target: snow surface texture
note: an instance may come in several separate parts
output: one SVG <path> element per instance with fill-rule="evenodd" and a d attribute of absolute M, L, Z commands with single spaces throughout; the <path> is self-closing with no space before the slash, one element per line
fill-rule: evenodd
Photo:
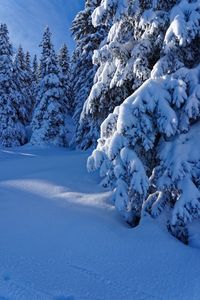
<path fill-rule="evenodd" d="M 0 155 L 1 172 L 0 177 L 1 194 L 0 201 L 0 300 L 38 300 L 42 299 L 65 300 L 108 300 L 112 299 L 119 300 L 198 300 L 200 293 L 200 250 L 183 245 L 165 232 L 150 219 L 146 217 L 140 226 L 134 229 L 129 229 L 120 219 L 110 203 L 110 193 L 99 187 L 97 175 L 91 177 L 87 172 L 85 167 L 88 153 L 72 152 L 62 149 L 50 148 L 39 149 L 25 146 L 17 150 L 1 150 Z"/>

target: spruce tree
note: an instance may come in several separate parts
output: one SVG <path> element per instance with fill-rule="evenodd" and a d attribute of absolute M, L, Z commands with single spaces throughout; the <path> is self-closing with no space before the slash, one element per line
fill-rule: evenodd
<path fill-rule="evenodd" d="M 26 142 L 26 136 L 24 127 L 21 119 L 19 115 L 19 111 L 21 110 L 21 95 L 17 88 L 13 79 L 13 68 L 12 57 L 13 53 L 11 43 L 10 45 L 8 31 L 6 24 L 1 24 L 0 27 L 0 120 L 1 118 L 0 127 L 0 144 L 5 147 L 20 146 Z"/>
<path fill-rule="evenodd" d="M 31 120 L 32 113 L 34 102 L 33 88 L 32 81 L 32 74 L 30 66 L 30 55 L 28 52 L 25 57 L 25 55 L 21 46 L 20 46 L 17 53 L 15 57 L 13 71 L 13 79 L 17 89 L 19 96 L 19 101 L 20 101 L 17 109 L 18 111 L 19 117 L 21 122 L 25 125 L 29 124 Z"/>
<path fill-rule="evenodd" d="M 33 80 L 35 84 L 37 84 L 39 80 L 39 69 L 37 55 L 34 55 L 33 62 L 32 61 L 32 66 Z"/>
<path fill-rule="evenodd" d="M 97 67 L 93 65 L 92 58 L 94 50 L 98 48 L 105 36 L 105 30 L 104 26 L 102 26 L 95 28 L 92 23 L 92 14 L 97 6 L 98 6 L 101 0 L 87 0 L 85 4 L 85 9 L 77 14 L 72 24 L 72 28 L 71 29 L 76 43 L 76 47 L 72 57 L 72 84 L 74 99 L 74 115 L 73 117 L 76 124 L 79 122 L 82 109 L 85 102 L 89 94 L 93 84 L 94 76 L 96 72 Z M 80 144 L 82 139 L 79 133 L 78 125 L 73 141 L 74 144 Z"/>
<path fill-rule="evenodd" d="M 199 153 L 200 105 L 200 50 L 198 46 L 200 41 L 200 29 L 199 22 L 200 18 L 199 1 L 183 1 L 157 2 L 157 4 L 167 8 L 169 19 L 168 27 L 165 29 L 160 58 L 155 62 L 149 79 L 137 90 L 110 114 L 101 126 L 101 135 L 96 149 L 88 161 L 88 167 L 90 171 L 100 168 L 100 175 L 104 177 L 103 184 L 113 186 L 115 193 L 115 205 L 127 221 L 132 225 L 136 225 L 141 217 L 149 214 L 153 217 L 163 218 L 161 223 L 165 223 L 170 232 L 181 240 L 187 243 L 189 239 L 189 224 L 196 219 L 200 220 L 200 196 L 199 173 L 200 157 Z M 147 1 L 144 7 L 151 10 L 155 1 Z"/>
<path fill-rule="evenodd" d="M 91 146 L 95 146 L 96 142 L 100 135 L 100 126 L 104 119 L 112 112 L 115 107 L 120 104 L 140 86 L 145 80 L 149 78 L 153 67 L 161 54 L 164 37 L 164 33 L 168 27 L 169 21 L 169 12 L 174 1 L 157 1 L 134 1 L 130 0 L 122 1 L 106 1 L 102 0 L 100 4 L 95 10 L 92 16 L 92 23 L 97 28 L 104 25 L 110 28 L 107 38 L 106 43 L 102 43 L 100 47 L 94 54 L 93 61 L 98 67 L 95 77 L 95 80 L 89 96 L 84 106 L 78 130 L 80 139 L 79 138 L 80 147 L 85 149 Z"/>
<path fill-rule="evenodd" d="M 35 100 L 34 102 L 33 113 L 35 108 L 36 107 L 37 97 L 39 85 L 39 67 L 37 55 L 34 55 L 31 67 L 32 73 L 32 82 L 33 90 L 34 100 Z"/>
<path fill-rule="evenodd" d="M 28 123 L 29 121 L 29 124 L 32 119 L 33 112 L 35 105 L 36 100 L 35 87 L 35 80 L 34 75 L 31 64 L 31 56 L 28 50 L 26 53 L 25 59 L 26 65 L 26 74 L 25 81 L 27 88 L 27 94 L 29 99 L 27 105 L 28 103 L 28 108 L 30 116 L 29 115 Z"/>
<path fill-rule="evenodd" d="M 51 39 L 51 34 L 49 28 L 47 27 L 44 32 L 43 39 L 41 44 L 42 50 L 42 54 L 40 64 L 41 68 L 40 69 L 41 82 L 40 80 L 37 96 L 37 104 L 34 112 L 32 124 L 32 131 L 31 143 L 40 145 L 47 144 L 52 144 L 58 146 L 62 146 L 66 145 L 66 137 L 65 116 L 63 106 L 63 93 L 61 81 L 60 76 L 60 71 L 57 59 Z"/>
<path fill-rule="evenodd" d="M 67 46 L 65 43 L 61 48 L 59 52 L 58 59 L 59 64 L 61 71 L 61 81 L 63 92 L 64 97 L 63 98 L 63 108 L 67 109 L 66 110 L 66 113 L 71 114 L 72 114 L 73 110 L 74 106 L 73 108 L 74 103 L 73 102 L 71 90 L 70 75 L 70 59 Z"/>

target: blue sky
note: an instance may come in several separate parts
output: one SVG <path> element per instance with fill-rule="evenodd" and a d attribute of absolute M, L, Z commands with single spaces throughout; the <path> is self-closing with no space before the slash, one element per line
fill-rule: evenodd
<path fill-rule="evenodd" d="M 70 52 L 73 48 L 73 41 L 69 29 L 72 21 L 77 12 L 84 8 L 84 0 L 0 0 L 0 23 L 5 22 L 7 23 L 11 40 L 15 48 L 21 43 L 25 50 L 30 50 L 32 54 L 41 52 L 38 46 L 40 42 L 44 27 L 48 24 L 53 34 L 53 40 L 57 50 L 63 42 L 67 42 Z"/>

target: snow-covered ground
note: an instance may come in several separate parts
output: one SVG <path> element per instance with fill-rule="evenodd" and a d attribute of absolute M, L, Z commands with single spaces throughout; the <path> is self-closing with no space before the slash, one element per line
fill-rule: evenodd
<path fill-rule="evenodd" d="M 0 155 L 0 300 L 38 300 L 43 299 L 66 300 L 108 300 L 112 299 L 119 300 L 200 300 L 200 250 L 183 245 L 168 234 L 164 232 L 151 220 L 147 219 L 137 228 L 131 229 L 125 225 L 109 203 L 110 193 L 99 187 L 97 175 L 89 175 L 86 170 L 86 161 L 88 154 L 60 149 L 41 149 L 22 147 L 21 149 L 8 151 L 1 150 Z"/>

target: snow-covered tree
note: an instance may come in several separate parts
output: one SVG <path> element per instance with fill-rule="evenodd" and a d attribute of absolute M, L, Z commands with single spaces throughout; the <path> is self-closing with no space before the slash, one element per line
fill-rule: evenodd
<path fill-rule="evenodd" d="M 97 27 L 104 25 L 110 27 L 107 39 L 93 55 L 93 63 L 99 67 L 95 76 L 94 84 L 84 107 L 81 117 L 80 124 L 78 129 L 81 142 L 81 148 L 86 148 L 96 144 L 96 141 L 99 136 L 100 126 L 102 122 L 115 107 L 120 104 L 142 84 L 145 80 L 149 78 L 154 65 L 160 56 L 164 39 L 164 35 L 169 23 L 169 11 L 175 1 L 149 1 L 116 0 L 108 1 L 102 0 L 100 4 L 94 11 L 92 15 L 92 24 Z"/>
<path fill-rule="evenodd" d="M 200 11 L 199 0 L 184 0 L 180 1 L 168 1 L 169 27 L 164 31 L 161 56 L 154 64 L 150 78 L 108 116 L 101 126 L 101 135 L 96 149 L 88 160 L 88 169 L 91 171 L 99 168 L 101 176 L 104 177 L 103 184 L 113 186 L 115 193 L 115 205 L 129 223 L 136 225 L 141 215 L 149 214 L 153 217 L 160 215 L 164 218 L 168 228 L 173 234 L 184 242 L 188 242 L 188 223 L 196 219 L 200 220 L 200 187 L 199 183 L 200 167 L 199 143 L 200 119 L 200 50 L 199 46 L 200 40 Z M 151 11 L 151 1 L 142 1 L 148 4 Z M 163 1 L 152 1 L 160 6 Z"/>
<path fill-rule="evenodd" d="M 33 113 L 36 106 L 37 101 L 37 97 L 39 86 L 39 65 L 37 55 L 34 55 L 31 66 L 32 74 L 32 83 L 34 99 L 35 101 L 34 100 Z"/>
<path fill-rule="evenodd" d="M 33 79 L 36 84 L 38 83 L 39 79 L 39 71 L 38 60 L 37 55 L 34 55 L 33 59 L 32 66 Z"/>
<path fill-rule="evenodd" d="M 30 113 L 29 122 L 30 122 L 32 118 L 35 105 L 36 101 L 36 98 L 35 85 L 37 81 L 36 80 L 35 75 L 32 68 L 31 61 L 31 56 L 29 52 L 30 51 L 27 51 L 25 56 L 26 66 L 26 84 L 28 88 L 29 86 L 28 94 L 27 92 L 29 99 L 28 104 L 28 108 Z"/>
<path fill-rule="evenodd" d="M 25 55 L 21 46 L 20 46 L 17 53 L 15 57 L 13 69 L 13 79 L 17 89 L 17 91 L 19 95 L 19 103 L 17 108 L 19 116 L 21 122 L 25 125 L 29 124 L 31 120 L 33 107 L 34 105 L 33 83 L 32 73 L 30 65 L 30 55 L 27 51 L 26 56 Z"/>
<path fill-rule="evenodd" d="M 63 91 L 60 76 L 60 70 L 57 59 L 51 39 L 51 34 L 49 28 L 47 27 L 44 32 L 43 39 L 41 44 L 42 50 L 42 54 L 40 64 L 40 75 L 41 79 L 39 85 L 37 97 L 37 104 L 34 113 L 32 123 L 32 131 L 33 131 L 30 143 L 39 145 L 46 144 L 52 144 L 58 146 L 62 146 L 66 145 L 66 134 L 65 117 L 63 105 Z"/>
<path fill-rule="evenodd" d="M 19 110 L 21 110 L 21 96 L 17 89 L 17 88 L 13 79 L 13 69 L 12 56 L 13 54 L 12 47 L 9 41 L 8 30 L 6 24 L 1 24 L 0 27 L 0 121 L 0 144 L 5 147 L 19 146 L 25 143 L 26 139 L 25 130 L 19 115 Z"/>
<path fill-rule="evenodd" d="M 63 90 L 63 95 L 64 95 L 63 99 L 64 105 L 63 103 L 63 108 L 65 108 L 68 114 L 73 112 L 74 105 L 72 95 L 70 77 L 70 59 L 68 49 L 66 44 L 64 44 L 61 48 L 58 56 L 58 60 L 61 71 L 61 82 Z"/>
<path fill-rule="evenodd" d="M 101 42 L 104 38 L 105 34 L 105 30 L 104 26 L 100 26 L 95 28 L 92 23 L 92 14 L 97 6 L 98 6 L 101 0 L 87 0 L 85 4 L 85 9 L 77 14 L 72 24 L 72 28 L 71 28 L 76 44 L 76 48 L 73 54 L 72 59 L 72 84 L 74 99 L 74 119 L 76 124 L 78 123 L 83 106 L 89 94 L 92 87 L 93 83 L 94 76 L 97 68 L 93 65 L 92 60 L 92 56 L 95 49 L 98 49 Z M 80 143 L 81 139 L 79 132 L 76 132 L 74 139 L 75 143 Z"/>
<path fill-rule="evenodd" d="M 31 55 L 29 51 L 27 51 L 25 55 L 26 68 L 29 69 L 31 69 Z"/>

